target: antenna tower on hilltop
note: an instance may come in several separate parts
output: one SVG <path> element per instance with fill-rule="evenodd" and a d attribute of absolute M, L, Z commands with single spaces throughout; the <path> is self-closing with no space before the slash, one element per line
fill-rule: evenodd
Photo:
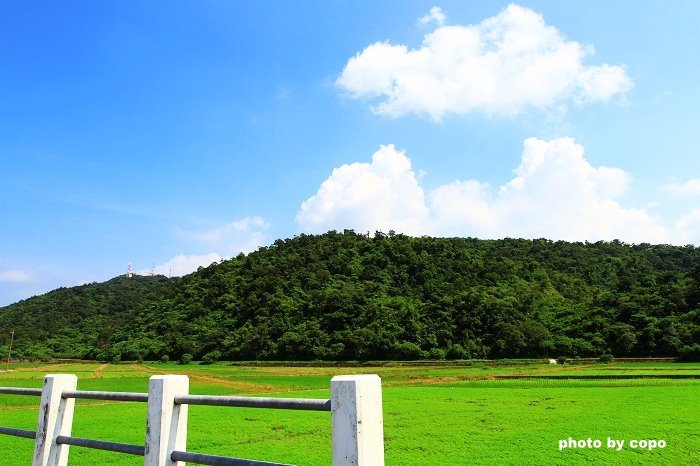
<path fill-rule="evenodd" d="M 133 277 L 133 273 L 132 266 L 131 262 L 129 262 L 128 267 L 127 276 L 128 278 L 132 278 Z"/>

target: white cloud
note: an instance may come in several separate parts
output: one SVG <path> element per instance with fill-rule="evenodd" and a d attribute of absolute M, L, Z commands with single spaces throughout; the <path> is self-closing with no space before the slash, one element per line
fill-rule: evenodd
<path fill-rule="evenodd" d="M 616 238 L 632 242 L 666 242 L 669 236 L 667 230 L 642 209 L 626 208 L 620 205 L 616 199 L 628 190 L 630 177 L 622 169 L 603 167 L 594 167 L 585 159 L 583 147 L 570 138 L 564 138 L 546 141 L 535 138 L 525 140 L 520 166 L 514 171 L 517 176 L 501 187 L 489 205 L 492 217 L 496 219 L 496 228 L 486 232 L 493 236 L 542 237 L 567 240 L 608 240 Z"/>
<path fill-rule="evenodd" d="M 181 231 L 178 236 L 217 252 L 210 252 L 206 254 L 179 254 L 166 262 L 149 269 L 142 269 L 135 273 L 143 275 L 148 274 L 152 271 L 156 274 L 170 276 L 181 276 L 193 272 L 199 267 L 205 267 L 220 261 L 234 256 L 240 253 L 249 253 L 269 242 L 268 231 L 271 225 L 265 220 L 257 215 L 236 220 L 214 229 L 206 231 Z"/>
<path fill-rule="evenodd" d="M 677 182 L 670 183 L 663 186 L 662 189 L 672 194 L 685 197 L 700 197 L 700 178 L 694 178 L 681 183 Z"/>
<path fill-rule="evenodd" d="M 608 100 L 631 89 L 632 83 L 623 66 L 606 64 L 590 66 L 583 65 L 583 60 L 594 53 L 593 48 L 566 39 L 556 28 L 547 25 L 541 15 L 527 8 L 512 4 L 499 14 L 476 25 L 458 26 L 441 26 L 426 35 L 420 48 L 409 50 L 408 46 L 379 42 L 372 44 L 349 60 L 335 83 L 354 98 L 366 97 L 380 101 L 372 110 L 383 115 L 427 114 L 437 121 L 449 113 L 460 114 L 479 111 L 491 115 L 511 115 L 520 113 L 529 108 L 552 109 L 569 100 L 577 104 Z M 438 10 L 419 20 L 444 22 L 444 14 Z"/>
<path fill-rule="evenodd" d="M 498 221 L 492 208 L 493 196 L 491 188 L 488 184 L 473 180 L 457 181 L 438 187 L 428 195 L 432 215 L 431 221 L 433 225 L 431 228 L 436 234 L 446 236 L 473 236 L 490 237 L 494 231 L 498 230 Z"/>
<path fill-rule="evenodd" d="M 357 163 L 340 166 L 322 184 L 316 194 L 302 204 L 296 219 L 302 230 L 310 232 L 349 228 L 360 231 L 393 230 L 413 235 L 472 236 L 487 238 L 514 237 L 593 241 L 619 239 L 629 242 L 667 243 L 676 236 L 642 209 L 624 207 L 616 200 L 629 188 L 630 178 L 622 169 L 592 166 L 585 158 L 583 148 L 570 137 L 546 141 L 530 137 L 525 141 L 520 165 L 514 171 L 515 175 L 510 181 L 497 188 L 475 180 L 457 180 L 434 189 L 427 194 L 417 180 L 408 157 L 391 146 L 383 146 L 374 154 L 372 163 Z"/>
<path fill-rule="evenodd" d="M 0 282 L 7 282 L 18 283 L 27 282 L 31 280 L 31 276 L 27 273 L 19 270 L 9 269 L 11 270 L 0 270 Z"/>
<path fill-rule="evenodd" d="M 676 229 L 679 233 L 680 243 L 687 244 L 696 244 L 700 243 L 700 208 L 694 208 L 691 212 L 680 219 L 676 224 Z"/>
<path fill-rule="evenodd" d="M 598 66 L 591 66 L 586 68 L 581 71 L 577 79 L 577 91 L 574 97 L 578 103 L 582 103 L 593 102 L 597 101 L 606 102 L 617 94 L 626 92 L 632 88 L 632 81 L 628 76 L 624 66 L 603 64 Z"/>
<path fill-rule="evenodd" d="M 434 22 L 439 26 L 443 26 L 446 20 L 446 16 L 443 12 L 440 7 L 435 6 L 430 9 L 429 13 L 422 17 L 418 21 L 418 26 L 425 27 L 429 25 Z"/>
<path fill-rule="evenodd" d="M 422 189 L 419 185 L 410 161 L 403 152 L 397 151 L 393 145 L 382 146 L 373 156 L 371 163 L 359 163 L 347 164 L 335 169 L 329 178 L 323 182 L 315 195 L 303 202 L 297 216 L 297 221 L 307 232 L 322 232 L 337 226 L 350 225 L 359 231 L 379 229 L 394 229 L 406 233 L 419 233 L 422 229 L 422 222 L 428 213 L 426 208 Z"/>

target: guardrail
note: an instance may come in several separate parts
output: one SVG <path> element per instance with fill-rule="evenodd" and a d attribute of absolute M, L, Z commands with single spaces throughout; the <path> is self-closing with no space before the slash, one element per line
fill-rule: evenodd
<path fill-rule="evenodd" d="M 238 466 L 281 465 L 277 463 L 220 456 L 186 451 L 188 406 L 192 405 L 325 411 L 331 411 L 332 453 L 332 466 L 371 466 L 384 464 L 382 401 L 380 378 L 376 375 L 335 376 L 331 381 L 331 399 L 320 400 L 316 399 L 189 395 L 189 377 L 182 375 L 160 375 L 149 378 L 149 393 L 86 391 L 77 390 L 77 376 L 70 374 L 45 375 L 43 389 L 0 387 L 0 394 L 40 396 L 41 400 L 36 432 L 0 426 L 0 434 L 35 439 L 32 466 L 67 466 L 70 446 L 105 450 L 120 453 L 144 456 L 144 466 L 176 466 L 187 462 L 206 465 Z M 80 399 L 140 402 L 148 403 L 145 445 L 133 445 L 71 436 L 75 400 Z"/>

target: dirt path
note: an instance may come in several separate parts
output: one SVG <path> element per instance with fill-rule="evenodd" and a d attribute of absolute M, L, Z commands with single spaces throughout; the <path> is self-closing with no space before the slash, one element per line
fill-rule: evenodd
<path fill-rule="evenodd" d="M 266 384 L 259 384 L 252 382 L 237 381 L 224 377 L 219 377 L 199 374 L 197 371 L 180 370 L 171 372 L 183 375 L 187 375 L 190 379 L 211 385 L 240 390 L 252 393 L 270 393 L 280 388 Z M 159 370 L 143 365 L 130 365 L 135 370 L 155 374 L 162 374 L 163 370 Z"/>
<path fill-rule="evenodd" d="M 92 378 L 102 378 L 102 376 L 101 372 L 105 370 L 105 369 L 110 365 L 105 363 L 96 368 L 92 373 Z"/>

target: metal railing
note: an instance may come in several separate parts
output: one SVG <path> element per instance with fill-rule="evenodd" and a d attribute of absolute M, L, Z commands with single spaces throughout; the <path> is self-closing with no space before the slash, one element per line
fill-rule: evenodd
<path fill-rule="evenodd" d="M 189 378 L 182 375 L 153 376 L 149 381 L 149 393 L 90 391 L 76 391 L 77 377 L 68 373 L 45 376 L 43 389 L 0 387 L 0 394 L 41 396 L 37 432 L 0 426 L 0 434 L 36 440 L 32 466 L 67 466 L 70 446 L 89 448 L 142 456 L 146 466 L 162 466 L 179 464 L 183 462 L 219 466 L 285 466 L 278 463 L 228 457 L 186 451 L 188 405 L 324 411 L 331 411 L 333 466 L 349 465 L 364 466 L 384 464 L 381 394 L 381 380 L 375 375 L 337 376 L 331 380 L 331 399 L 276 398 L 258 397 L 189 395 Z M 148 409 L 145 446 L 133 445 L 71 436 L 75 399 L 84 399 L 148 403 Z"/>
<path fill-rule="evenodd" d="M 331 400 L 291 398 L 275 398 L 253 397 L 225 396 L 191 395 L 185 395 L 174 397 L 175 404 L 219 406 L 257 408 L 281 409 L 300 410 L 331 411 Z"/>
<path fill-rule="evenodd" d="M 66 435 L 58 435 L 55 440 L 57 445 L 71 445 L 115 452 L 145 456 L 145 447 L 141 446 L 74 437 Z M 65 400 L 72 399 L 87 399 L 113 401 L 125 401 L 148 402 L 148 393 L 142 393 L 118 392 L 98 391 L 88 391 L 66 390 L 60 393 L 61 398 Z M 4 387 L 0 387 L 0 394 L 42 396 L 42 389 Z M 36 440 L 36 432 L 12 428 L 0 427 L 0 433 L 13 436 L 28 438 Z"/>

